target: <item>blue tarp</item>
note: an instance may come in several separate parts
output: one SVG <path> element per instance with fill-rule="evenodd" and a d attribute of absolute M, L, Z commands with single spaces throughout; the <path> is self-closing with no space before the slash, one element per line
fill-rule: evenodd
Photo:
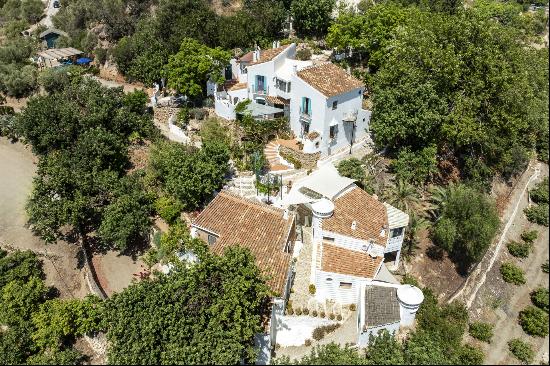
<path fill-rule="evenodd" d="M 80 58 L 76 60 L 76 64 L 87 64 L 91 62 L 92 60 L 88 58 L 84 57 L 85 58 Z"/>

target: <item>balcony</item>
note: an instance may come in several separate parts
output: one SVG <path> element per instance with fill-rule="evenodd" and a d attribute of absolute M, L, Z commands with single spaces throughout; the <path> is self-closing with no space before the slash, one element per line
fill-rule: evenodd
<path fill-rule="evenodd" d="M 300 110 L 299 121 L 302 123 L 311 123 L 312 120 L 310 112 L 306 111 L 304 111 L 301 107 Z"/>
<path fill-rule="evenodd" d="M 266 91 L 265 85 L 262 89 L 258 89 L 257 85 L 253 85 L 251 86 L 252 90 L 252 93 L 255 95 L 267 95 L 268 93 L 268 88 Z"/>
<path fill-rule="evenodd" d="M 342 120 L 345 122 L 355 122 L 357 118 L 358 114 L 358 110 L 354 110 L 350 111 L 344 112 Z"/>
<path fill-rule="evenodd" d="M 400 235 L 400 236 L 389 238 L 384 251 L 386 253 L 392 252 L 396 251 L 401 250 L 402 244 L 404 239 L 404 235 Z"/>

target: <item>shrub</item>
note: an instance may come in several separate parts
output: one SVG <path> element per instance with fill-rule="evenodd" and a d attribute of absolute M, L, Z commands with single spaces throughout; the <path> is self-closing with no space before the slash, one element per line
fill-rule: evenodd
<path fill-rule="evenodd" d="M 189 109 L 187 107 L 183 107 L 177 112 L 176 121 L 176 125 L 181 128 L 185 126 L 189 123 L 190 117 Z"/>
<path fill-rule="evenodd" d="M 354 304 L 352 304 L 349 306 L 349 310 L 352 311 L 356 311 L 356 305 Z"/>
<path fill-rule="evenodd" d="M 530 364 L 533 359 L 535 354 L 530 344 L 527 343 L 517 338 L 508 342 L 508 346 L 511 353 L 519 360 L 526 364 Z"/>
<path fill-rule="evenodd" d="M 312 59 L 311 58 L 312 53 L 310 49 L 306 48 L 302 48 L 304 49 L 297 50 L 296 53 L 296 59 L 304 61 Z"/>
<path fill-rule="evenodd" d="M 297 159 L 296 159 L 292 156 L 291 155 L 284 152 L 279 152 L 280 156 L 286 161 L 294 166 L 295 169 L 301 169 L 302 167 L 302 162 Z"/>
<path fill-rule="evenodd" d="M 315 329 L 314 330 L 312 334 L 313 339 L 317 340 L 318 341 L 322 339 L 324 337 L 325 331 L 323 327 L 319 327 Z"/>
<path fill-rule="evenodd" d="M 305 315 L 309 315 L 309 309 L 308 308 L 304 308 L 303 310 L 303 314 Z"/>
<path fill-rule="evenodd" d="M 519 322 L 524 331 L 528 334 L 534 336 L 543 337 L 548 335 L 549 319 L 548 313 L 536 307 L 532 306 L 529 306 L 523 310 L 519 314 Z"/>
<path fill-rule="evenodd" d="M 509 252 L 512 256 L 522 258 L 526 258 L 529 256 L 531 248 L 531 244 L 527 243 L 520 243 L 515 241 L 511 241 L 507 243 L 507 248 Z"/>
<path fill-rule="evenodd" d="M 313 317 L 317 317 L 318 316 L 318 312 L 315 310 L 313 310 L 311 314 Z"/>
<path fill-rule="evenodd" d="M 549 186 L 548 188 L 549 181 L 547 177 L 543 180 L 543 181 L 537 184 L 534 189 L 529 191 L 529 194 L 532 201 L 536 203 L 541 204 L 545 203 L 548 204 L 549 202 Z"/>
<path fill-rule="evenodd" d="M 298 308 L 295 309 L 295 314 L 299 316 L 302 315 L 302 309 L 298 307 Z"/>
<path fill-rule="evenodd" d="M 504 281 L 508 283 L 512 283 L 516 285 L 520 285 L 525 283 L 525 279 L 523 270 L 515 265 L 511 263 L 507 262 L 507 263 L 502 264 L 500 268 L 500 272 L 502 276 Z"/>
<path fill-rule="evenodd" d="M 330 313 L 329 315 L 329 319 L 332 320 L 336 319 L 335 318 L 335 314 L 334 313 Z"/>
<path fill-rule="evenodd" d="M 307 347 L 311 346 L 312 341 L 310 340 L 312 339 L 306 339 L 304 343 L 305 346 Z"/>
<path fill-rule="evenodd" d="M 534 205 L 530 207 L 524 209 L 524 213 L 529 221 L 537 224 L 549 227 L 549 208 L 548 204 L 541 204 L 539 205 Z"/>
<path fill-rule="evenodd" d="M 396 160 L 392 161 L 391 167 L 396 176 L 396 180 L 402 180 L 415 185 L 421 185 L 428 181 L 438 172 L 437 165 L 437 149 L 435 145 L 431 145 L 422 149 L 419 151 L 413 151 L 408 148 L 401 149 Z"/>
<path fill-rule="evenodd" d="M 533 291 L 530 295 L 532 303 L 539 308 L 547 312 L 548 314 L 549 310 L 549 301 L 550 303 L 549 296 L 549 290 L 541 287 Z"/>
<path fill-rule="evenodd" d="M 525 242 L 531 244 L 536 240 L 538 236 L 538 232 L 535 230 L 532 230 L 528 231 L 524 231 L 521 235 L 521 239 Z"/>
<path fill-rule="evenodd" d="M 548 259 L 546 262 L 541 265 L 541 268 L 544 273 L 549 273 L 550 271 L 550 267 Z"/>
<path fill-rule="evenodd" d="M 172 224 L 179 218 L 180 214 L 183 209 L 183 205 L 178 201 L 170 197 L 165 196 L 161 196 L 154 202 L 155 209 L 161 218 L 167 222 L 168 224 Z"/>
<path fill-rule="evenodd" d="M 342 321 L 343 318 L 341 314 L 338 314 L 336 318 L 337 321 Z"/>
<path fill-rule="evenodd" d="M 491 339 L 493 335 L 493 327 L 491 324 L 480 322 L 474 322 L 469 325 L 469 334 L 474 338 L 484 342 L 490 343 Z"/>
<path fill-rule="evenodd" d="M 208 115 L 208 111 L 206 109 L 198 108 L 194 108 L 190 110 L 189 111 L 190 117 L 195 119 L 198 120 L 202 120 Z"/>
<path fill-rule="evenodd" d="M 313 295 L 316 293 L 316 288 L 314 284 L 310 284 L 309 287 L 309 292 L 312 296 Z"/>
<path fill-rule="evenodd" d="M 320 315 L 321 318 L 325 318 L 326 314 L 324 311 L 321 311 L 319 315 Z"/>
<path fill-rule="evenodd" d="M 294 309 L 290 307 L 291 308 L 287 308 L 287 315 L 294 315 Z"/>

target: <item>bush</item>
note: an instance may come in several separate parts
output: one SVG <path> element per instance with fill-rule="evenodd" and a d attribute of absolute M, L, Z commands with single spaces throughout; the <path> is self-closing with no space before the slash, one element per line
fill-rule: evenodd
<path fill-rule="evenodd" d="M 517 285 L 525 284 L 524 270 L 511 263 L 507 262 L 507 263 L 502 264 L 500 268 L 500 272 L 505 282 L 510 283 Z"/>
<path fill-rule="evenodd" d="M 294 309 L 296 310 L 294 311 L 297 316 L 303 315 L 302 314 L 302 309 L 298 307 L 299 308 Z"/>
<path fill-rule="evenodd" d="M 334 313 L 330 313 L 329 315 L 329 319 L 332 320 L 336 319 L 335 318 L 335 314 Z"/>
<path fill-rule="evenodd" d="M 534 205 L 530 207 L 524 209 L 524 213 L 529 221 L 537 224 L 549 227 L 549 208 L 548 204 L 541 204 L 539 205 Z"/>
<path fill-rule="evenodd" d="M 297 50 L 296 53 L 296 59 L 304 61 L 312 59 L 311 58 L 312 54 L 311 50 L 307 48 L 302 48 L 304 49 Z"/>
<path fill-rule="evenodd" d="M 309 315 L 309 309 L 308 308 L 304 308 L 303 310 L 303 314 L 305 315 Z"/>
<path fill-rule="evenodd" d="M 538 237 L 538 233 L 536 230 L 532 230 L 530 231 L 524 231 L 521 235 L 521 239 L 526 243 L 532 244 Z"/>
<path fill-rule="evenodd" d="M 507 248 L 509 252 L 512 256 L 522 258 L 526 258 L 529 256 L 531 248 L 531 244 L 525 243 L 521 243 L 513 241 L 509 241 L 511 242 L 507 243 Z"/>
<path fill-rule="evenodd" d="M 104 48 L 97 48 L 94 50 L 95 60 L 98 64 L 104 65 L 107 60 L 108 54 L 108 50 Z"/>
<path fill-rule="evenodd" d="M 527 343 L 517 338 L 508 342 L 508 346 L 511 353 L 519 360 L 526 364 L 530 364 L 533 360 L 535 354 L 530 344 Z"/>
<path fill-rule="evenodd" d="M 311 346 L 312 342 L 311 339 L 306 339 L 304 343 L 305 346 L 307 347 Z"/>
<path fill-rule="evenodd" d="M 313 310 L 311 314 L 313 317 L 317 317 L 318 316 L 318 312 L 315 310 Z"/>
<path fill-rule="evenodd" d="M 535 189 L 529 191 L 529 194 L 532 201 L 536 203 L 541 204 L 545 203 L 548 204 L 549 202 L 549 186 L 548 188 L 549 181 L 547 177 L 541 182 L 539 183 L 535 186 Z"/>
<path fill-rule="evenodd" d="M 314 284 L 310 284 L 309 287 L 309 292 L 312 296 L 313 295 L 316 293 L 316 288 Z"/>
<path fill-rule="evenodd" d="M 280 151 L 279 154 L 284 160 L 293 165 L 295 169 L 301 169 L 302 167 L 302 165 L 301 161 L 300 161 L 289 154 L 285 153 Z"/>
<path fill-rule="evenodd" d="M 487 343 L 490 343 L 491 339 L 493 335 L 493 327 L 491 324 L 480 322 L 474 322 L 469 325 L 469 334 L 474 338 Z"/>
<path fill-rule="evenodd" d="M 343 318 L 341 314 L 338 314 L 336 318 L 337 321 L 342 321 Z"/>
<path fill-rule="evenodd" d="M 549 318 L 548 313 L 536 307 L 532 306 L 529 306 L 523 310 L 519 314 L 519 322 L 523 330 L 528 334 L 533 336 L 544 337 L 549 333 L 548 329 L 549 325 Z"/>
<path fill-rule="evenodd" d="M 156 211 L 163 220 L 170 224 L 175 223 L 180 216 L 180 214 L 183 209 L 183 205 L 178 201 L 170 197 L 165 196 L 161 196 L 156 200 L 154 205 Z"/>
<path fill-rule="evenodd" d="M 326 314 L 324 311 L 321 311 L 319 314 L 319 315 L 321 318 L 325 318 Z"/>
<path fill-rule="evenodd" d="M 391 167 L 396 176 L 396 180 L 402 180 L 415 185 L 422 185 L 428 181 L 438 172 L 437 165 L 437 149 L 434 144 L 419 151 L 412 151 L 408 148 L 403 148 L 399 153 L 396 160 L 392 161 Z"/>
<path fill-rule="evenodd" d="M 189 109 L 186 107 L 182 107 L 178 112 L 176 118 L 176 125 L 181 128 L 185 126 L 189 123 L 190 116 Z"/>
<path fill-rule="evenodd" d="M 548 259 L 546 262 L 541 265 L 541 268 L 544 273 L 549 273 L 550 271 L 550 267 Z"/>
<path fill-rule="evenodd" d="M 208 111 L 206 109 L 198 108 L 194 108 L 190 110 L 189 111 L 190 117 L 197 120 L 202 120 L 208 115 Z"/>
<path fill-rule="evenodd" d="M 319 328 L 315 328 L 312 334 L 313 339 L 318 341 L 322 339 L 324 337 L 325 333 L 325 331 L 323 327 L 317 327 Z"/>
<path fill-rule="evenodd" d="M 534 305 L 548 313 L 549 311 L 550 300 L 549 299 L 549 290 L 541 287 L 535 290 L 530 294 L 531 300 Z"/>

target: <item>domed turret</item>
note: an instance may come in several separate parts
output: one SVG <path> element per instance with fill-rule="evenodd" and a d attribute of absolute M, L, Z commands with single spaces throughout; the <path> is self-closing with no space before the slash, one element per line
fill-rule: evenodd
<path fill-rule="evenodd" d="M 315 216 L 316 216 L 321 219 L 331 217 L 334 211 L 334 203 L 329 200 L 325 198 L 322 199 L 316 202 L 311 205 L 314 217 Z"/>
<path fill-rule="evenodd" d="M 399 302 L 400 306 L 400 316 L 401 320 L 400 322 L 402 326 L 413 326 L 416 314 L 416 313 L 424 299 L 424 295 L 420 289 L 412 285 L 403 285 L 397 289 L 397 298 Z"/>

